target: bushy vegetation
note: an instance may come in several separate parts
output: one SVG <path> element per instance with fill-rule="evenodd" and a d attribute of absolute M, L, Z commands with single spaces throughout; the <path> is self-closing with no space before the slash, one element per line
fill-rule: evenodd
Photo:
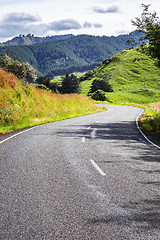
<path fill-rule="evenodd" d="M 66 95 L 54 94 L 44 89 L 40 89 L 36 87 L 36 85 L 29 84 L 28 82 L 21 81 L 12 74 L 0 69 L 0 133 L 4 133 L 8 131 L 11 131 L 22 128 L 40 124 L 73 117 L 96 112 L 102 111 L 93 105 L 92 101 L 87 98 L 86 96 L 78 94 L 64 94 Z"/>
<path fill-rule="evenodd" d="M 98 79 L 94 79 L 92 83 L 89 91 L 89 95 L 91 93 L 93 93 L 100 89 L 101 90 L 105 92 L 113 92 L 111 85 L 109 84 L 107 80 L 103 80 L 102 78 L 102 80 Z"/>
<path fill-rule="evenodd" d="M 104 91 L 99 89 L 100 90 L 95 91 L 92 95 L 91 93 L 91 98 L 98 101 L 106 101 L 107 99 L 106 95 Z"/>
<path fill-rule="evenodd" d="M 26 81 L 31 82 L 35 81 L 37 76 L 36 77 L 35 70 L 28 62 L 21 63 L 17 61 L 15 61 L 8 56 L 6 55 L 2 56 L 4 57 L 0 57 L 0 67 L 7 71 L 12 73 L 20 79 Z"/>

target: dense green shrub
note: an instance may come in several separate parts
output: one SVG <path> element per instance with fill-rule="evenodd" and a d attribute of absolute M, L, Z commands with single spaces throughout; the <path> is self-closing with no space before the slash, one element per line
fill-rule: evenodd
<path fill-rule="evenodd" d="M 89 93 L 93 93 L 99 89 L 100 89 L 106 92 L 113 92 L 111 85 L 105 80 L 103 80 L 95 79 L 92 83 Z"/>
<path fill-rule="evenodd" d="M 98 90 L 91 95 L 91 98 L 98 101 L 98 100 L 101 101 L 106 101 L 107 99 L 107 98 L 104 91 L 99 89 L 100 90 Z"/>

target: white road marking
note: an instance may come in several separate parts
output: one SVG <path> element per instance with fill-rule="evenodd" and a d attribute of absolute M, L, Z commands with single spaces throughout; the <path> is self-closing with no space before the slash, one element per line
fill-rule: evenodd
<path fill-rule="evenodd" d="M 36 126 L 31 128 L 30 128 L 26 130 L 22 131 L 7 138 L 1 141 L 0 140 L 0 144 L 1 144 L 9 140 L 10 139 L 11 139 L 19 135 L 34 129 L 35 128 L 39 127 L 40 126 Z"/>
<path fill-rule="evenodd" d="M 85 143 L 85 137 L 82 137 L 82 143 Z"/>
<path fill-rule="evenodd" d="M 90 126 L 86 129 L 91 129 L 91 126 Z"/>
<path fill-rule="evenodd" d="M 91 133 L 91 138 L 94 139 L 96 138 L 96 133 L 97 129 L 93 129 Z"/>
<path fill-rule="evenodd" d="M 106 176 L 106 175 L 101 169 L 95 162 L 94 160 L 90 159 L 90 161 L 92 164 L 96 169 L 102 176 Z"/>
<path fill-rule="evenodd" d="M 155 144 L 147 138 L 147 136 L 143 133 L 139 127 L 138 122 L 139 118 L 144 112 L 143 108 L 141 112 L 137 117 L 136 122 L 137 127 L 139 131 L 148 142 L 159 149 L 160 149 L 160 147 L 159 146 Z"/>

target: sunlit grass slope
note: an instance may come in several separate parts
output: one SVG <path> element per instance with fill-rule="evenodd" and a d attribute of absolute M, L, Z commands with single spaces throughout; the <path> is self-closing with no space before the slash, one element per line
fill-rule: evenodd
<path fill-rule="evenodd" d="M 126 50 L 119 53 L 110 58 L 110 62 L 104 60 L 98 67 L 93 70 L 94 76 L 91 80 L 87 80 L 81 83 L 81 91 L 83 94 L 87 94 L 89 90 L 91 84 L 94 79 L 106 79 L 108 74 L 109 83 L 112 85 L 114 93 L 106 93 L 106 96 L 108 96 L 108 101 L 114 103 L 137 103 L 144 104 L 148 103 L 157 102 L 160 100 L 160 69 L 155 65 L 155 61 L 146 55 L 140 52 L 135 49 Z"/>
<path fill-rule="evenodd" d="M 8 73 L 1 69 L 0 70 L 0 133 L 2 133 L 36 125 L 43 123 L 65 119 L 78 116 L 96 112 L 100 111 L 100 109 L 93 105 L 92 101 L 85 96 L 76 94 L 65 94 L 67 95 L 54 94 L 45 90 L 42 90 L 28 83 L 24 83 L 19 80 L 12 74 Z"/>

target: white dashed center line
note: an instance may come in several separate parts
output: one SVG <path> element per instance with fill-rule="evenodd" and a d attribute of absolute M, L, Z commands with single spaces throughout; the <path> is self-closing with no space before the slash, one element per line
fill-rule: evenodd
<path fill-rule="evenodd" d="M 96 169 L 102 176 L 106 176 L 106 175 L 101 169 L 95 162 L 94 160 L 90 159 L 90 161 L 92 164 Z"/>
<path fill-rule="evenodd" d="M 96 138 L 96 135 L 97 129 L 93 129 L 91 133 L 91 138 L 94 139 Z"/>

